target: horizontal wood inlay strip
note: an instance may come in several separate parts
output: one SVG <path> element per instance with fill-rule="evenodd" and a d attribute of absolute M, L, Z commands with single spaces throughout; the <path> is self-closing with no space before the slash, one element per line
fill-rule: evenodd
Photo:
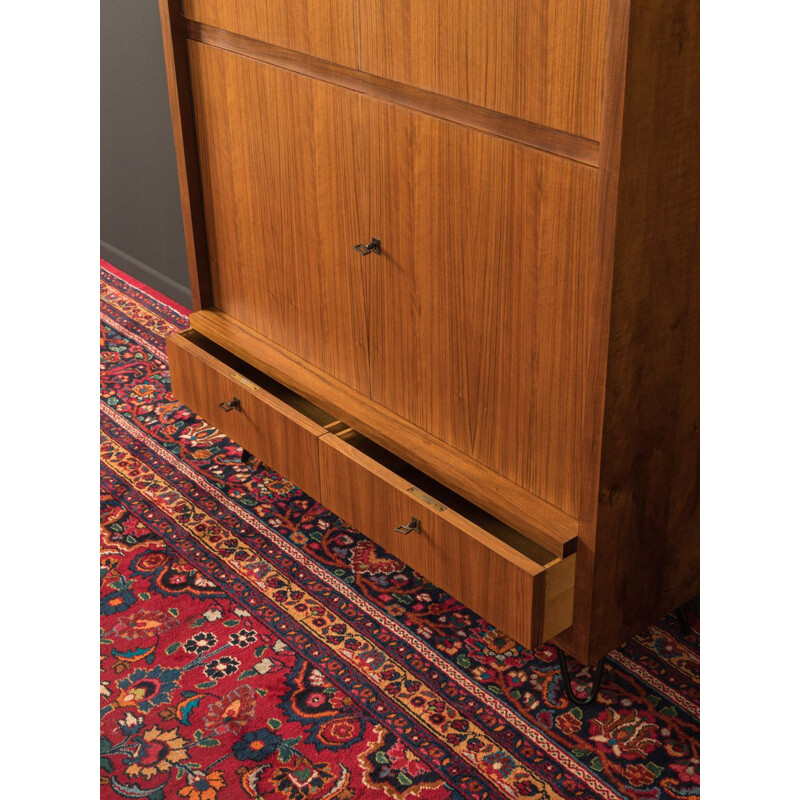
<path fill-rule="evenodd" d="M 468 458 L 462 453 L 389 410 L 378 406 L 368 398 L 259 334 L 218 309 L 206 309 L 190 315 L 190 323 L 193 329 L 320 407 L 482 508 L 560 558 L 575 552 L 577 545 L 578 521 L 546 501 Z"/>
<path fill-rule="evenodd" d="M 328 82 L 425 113 L 594 167 L 599 164 L 599 142 L 516 118 L 505 114 L 363 72 L 187 19 L 186 26 L 188 38 L 310 77 Z"/>

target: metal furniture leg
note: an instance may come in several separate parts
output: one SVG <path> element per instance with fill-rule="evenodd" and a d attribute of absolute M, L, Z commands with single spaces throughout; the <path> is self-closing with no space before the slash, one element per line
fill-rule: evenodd
<path fill-rule="evenodd" d="M 692 630 L 688 620 L 686 605 L 681 605 L 675 612 L 679 625 L 680 631 L 682 636 L 687 637 L 692 633 Z"/>
<path fill-rule="evenodd" d="M 592 703 L 596 700 L 601 684 L 606 657 L 604 656 L 597 662 L 595 675 L 589 691 L 585 698 L 580 699 L 574 694 L 573 690 L 565 653 L 560 648 L 556 647 L 558 654 L 561 674 L 567 696 L 572 703 L 579 706 L 586 706 Z"/>

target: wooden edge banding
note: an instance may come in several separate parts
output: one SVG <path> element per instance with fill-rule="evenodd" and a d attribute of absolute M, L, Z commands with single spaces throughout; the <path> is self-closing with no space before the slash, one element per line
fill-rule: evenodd
<path fill-rule="evenodd" d="M 159 0 L 159 9 L 164 48 L 168 92 L 170 105 L 185 238 L 193 307 L 197 310 L 211 305 L 211 291 L 208 263 L 208 251 L 204 219 L 204 209 L 194 124 L 186 43 L 186 23 L 181 12 L 181 0 Z"/>
<path fill-rule="evenodd" d="M 546 566 L 542 619 L 541 641 L 546 641 L 572 626 L 576 558 L 575 554 Z"/>
<path fill-rule="evenodd" d="M 597 512 L 610 324 L 621 150 L 631 0 L 611 0 L 607 19 L 605 57 L 603 76 L 601 147 L 597 183 L 598 201 L 597 205 L 594 295 L 590 304 L 592 312 L 586 333 L 589 350 L 586 399 L 582 429 L 585 437 L 581 455 L 582 472 L 580 482 L 582 492 L 579 500 L 580 538 L 583 552 L 577 576 L 575 599 L 575 617 L 579 621 L 566 636 L 559 637 L 557 644 L 579 661 L 590 663 L 589 639 L 594 572 L 594 556 L 597 531 Z"/>
<path fill-rule="evenodd" d="M 485 510 L 547 550 L 560 557 L 574 553 L 577 546 L 578 521 L 564 512 L 509 480 L 468 459 L 458 450 L 428 434 L 409 421 L 383 407 L 378 407 L 368 398 L 218 310 L 208 309 L 190 315 L 192 328 L 322 408 Z"/>
<path fill-rule="evenodd" d="M 532 576 L 531 591 L 531 601 L 532 613 L 530 619 L 530 641 L 520 641 L 523 646 L 531 648 L 545 641 L 544 633 L 545 629 L 546 603 L 546 589 L 547 573 Z"/>
<path fill-rule="evenodd" d="M 337 450 L 350 460 L 377 476 L 384 482 L 408 497 L 409 501 L 418 504 L 425 512 L 439 517 L 528 574 L 536 576 L 543 572 L 543 566 L 499 539 L 473 522 L 449 508 L 439 510 L 423 503 L 408 491 L 413 485 L 353 446 L 349 444 L 338 435 L 326 434 L 319 439 L 321 444 Z"/>
<path fill-rule="evenodd" d="M 529 146 L 548 153 L 573 160 L 592 167 L 598 167 L 600 150 L 599 142 L 516 118 L 505 114 L 320 59 L 187 19 L 185 23 L 187 37 L 193 40 L 362 93 Z"/>
<path fill-rule="evenodd" d="M 165 348 L 170 370 L 170 390 L 173 396 L 178 402 L 183 403 L 183 400 L 178 396 L 183 394 L 176 386 L 182 378 L 182 373 L 179 371 L 175 372 L 174 366 L 177 360 L 182 358 L 181 353 L 176 351 L 185 351 L 183 335 L 179 332 L 167 336 L 165 340 Z"/>

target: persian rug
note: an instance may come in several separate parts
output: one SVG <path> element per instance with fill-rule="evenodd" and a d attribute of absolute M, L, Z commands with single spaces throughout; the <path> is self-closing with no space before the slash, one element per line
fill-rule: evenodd
<path fill-rule="evenodd" d="M 699 618 L 691 617 L 692 632 L 684 637 L 672 615 L 611 653 L 597 703 L 584 709 L 571 706 L 564 694 L 555 650 L 546 644 L 532 652 L 521 648 L 261 463 L 240 463 L 241 448 L 172 399 L 163 337 L 188 325 L 186 311 L 101 261 L 101 797 L 110 798 L 234 800 L 238 798 L 443 800 L 447 798 L 624 798 L 653 800 L 699 797 Z"/>

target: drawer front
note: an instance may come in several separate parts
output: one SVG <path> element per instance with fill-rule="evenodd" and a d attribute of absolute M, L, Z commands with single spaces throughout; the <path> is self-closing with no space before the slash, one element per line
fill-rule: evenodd
<path fill-rule="evenodd" d="M 357 68 L 356 53 L 355 18 L 353 0 L 183 0 L 184 18 L 217 27 L 240 35 L 351 67 Z"/>
<path fill-rule="evenodd" d="M 319 499 L 347 522 L 528 648 L 555 635 L 571 625 L 575 555 L 541 565 L 455 512 L 441 505 L 387 468 L 331 433 L 319 438 L 321 482 Z M 411 523 L 414 518 L 419 521 L 418 528 L 406 533 L 396 530 Z"/>
<path fill-rule="evenodd" d="M 602 58 L 608 0 L 562 0 L 546 4 L 513 0 L 358 0 L 361 49 L 361 70 L 539 124 L 595 140 L 599 139 Z"/>
<path fill-rule="evenodd" d="M 167 345 L 173 396 L 283 476 L 314 497 L 319 497 L 319 462 L 317 438 L 326 432 L 324 428 L 270 393 L 253 383 L 191 340 L 191 332 L 168 337 Z M 239 402 L 227 413 L 219 404 L 232 402 L 235 397 Z"/>

